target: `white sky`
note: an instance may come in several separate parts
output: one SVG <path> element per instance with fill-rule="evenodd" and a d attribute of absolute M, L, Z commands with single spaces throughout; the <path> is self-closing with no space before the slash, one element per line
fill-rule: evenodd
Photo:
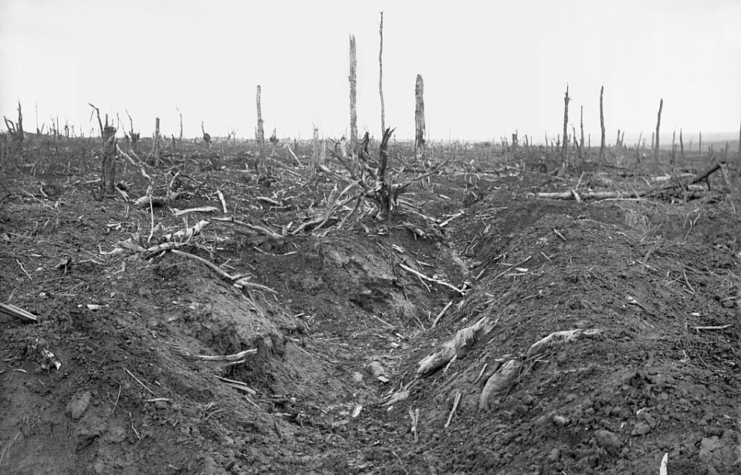
<path fill-rule="evenodd" d="M 40 124 L 56 117 L 90 133 L 90 102 L 111 115 L 118 113 L 128 130 L 127 109 L 143 136 L 152 133 L 156 116 L 160 117 L 164 134 L 179 134 L 177 105 L 184 116 L 185 136 L 199 136 L 202 119 L 210 135 L 221 136 L 236 128 L 238 137 L 254 137 L 256 85 L 261 84 L 266 136 L 276 127 L 279 137 L 310 137 L 314 122 L 322 135 L 339 137 L 349 128 L 348 34 L 356 35 L 358 63 L 358 129 L 380 136 L 380 104 L 378 92 L 379 11 L 384 11 L 384 86 L 387 125 L 397 127 L 397 139 L 412 138 L 414 126 L 414 84 L 417 73 L 424 77 L 426 115 L 432 139 L 496 140 L 517 130 L 542 142 L 545 132 L 554 137 L 562 128 L 565 84 L 571 88 L 570 121 L 578 128 L 579 106 L 584 105 L 585 131 L 598 143 L 600 86 L 605 85 L 605 115 L 608 141 L 613 142 L 618 128 L 650 137 L 661 97 L 664 101 L 662 135 L 682 126 L 685 133 L 738 131 L 741 120 L 741 0 L 466 1 L 347 1 L 43 0 L 0 0 L 0 115 L 14 118 L 17 99 L 23 103 L 25 129 L 35 130 L 35 103 Z"/>

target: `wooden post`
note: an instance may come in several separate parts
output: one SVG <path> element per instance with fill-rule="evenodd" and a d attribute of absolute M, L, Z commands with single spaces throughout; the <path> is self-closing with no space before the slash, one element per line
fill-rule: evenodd
<path fill-rule="evenodd" d="M 568 133 L 567 129 L 568 121 L 568 105 L 570 100 L 569 95 L 569 88 L 567 83 L 567 87 L 564 98 L 564 111 L 563 134 L 562 150 L 561 154 L 562 162 L 562 167 L 565 171 L 566 165 L 568 146 Z"/>
<path fill-rule="evenodd" d="M 380 38 L 379 61 L 379 88 L 381 111 L 381 132 L 385 131 L 385 105 L 383 91 L 383 65 L 382 61 L 383 49 L 383 10 L 380 13 L 380 23 L 379 32 Z"/>
<path fill-rule="evenodd" d="M 424 98 L 424 85 L 422 76 L 419 73 L 416 78 L 415 91 L 415 132 L 415 156 L 417 160 L 423 160 L 425 155 L 425 141 L 424 137 L 425 133 Z"/>
<path fill-rule="evenodd" d="M 356 43 L 354 35 L 350 35 L 350 48 L 349 52 L 350 58 L 350 69 L 349 73 L 350 93 L 350 152 L 352 157 L 356 157 L 356 148 L 358 140 L 356 100 L 357 96 L 357 84 L 356 73 L 357 69 L 356 50 Z"/>
<path fill-rule="evenodd" d="M 603 110 L 603 99 L 604 87 L 602 85 L 600 95 L 600 113 L 601 135 L 601 142 L 599 156 L 599 162 L 602 163 L 604 158 L 604 152 L 606 140 L 605 131 L 604 117 Z"/>
<path fill-rule="evenodd" d="M 153 138 L 153 143 L 152 156 L 154 161 L 154 165 L 157 166 L 159 165 L 159 151 L 160 129 L 160 120 L 157 116 L 156 123 L 155 132 Z"/>
<path fill-rule="evenodd" d="M 257 129 L 256 138 L 258 142 L 259 150 L 259 160 L 255 164 L 255 170 L 259 170 L 259 163 L 265 159 L 265 149 L 264 128 L 261 110 L 261 86 L 257 85 L 256 99 L 257 115 Z"/>
<path fill-rule="evenodd" d="M 654 160 L 658 163 L 659 159 L 660 137 L 659 138 L 660 133 L 660 129 L 661 115 L 663 107 L 663 97 L 660 101 L 660 105 L 659 110 L 657 116 L 657 123 L 655 135 L 654 152 Z"/>

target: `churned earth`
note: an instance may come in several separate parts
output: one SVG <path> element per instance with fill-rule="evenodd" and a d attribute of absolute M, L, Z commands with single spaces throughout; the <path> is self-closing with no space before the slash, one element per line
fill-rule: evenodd
<path fill-rule="evenodd" d="M 253 156 L 245 143 L 213 150 L 168 150 L 158 167 L 148 167 L 150 182 L 132 165 L 118 165 L 129 196 L 99 196 L 96 172 L 77 143 L 50 144 L 39 137 L 23 158 L 32 167 L 5 166 L 0 194 L 0 300 L 37 315 L 37 323 L 0 312 L 0 474 L 247 474 L 251 473 L 462 474 L 658 473 L 664 457 L 668 474 L 741 474 L 740 370 L 741 226 L 738 167 L 728 166 L 727 180 L 711 174 L 711 190 L 697 199 L 674 197 L 566 200 L 538 197 L 540 192 L 626 191 L 651 188 L 660 172 L 613 166 L 572 169 L 564 176 L 544 172 L 553 167 L 546 150 L 495 151 L 479 147 L 455 149 L 456 158 L 438 172 L 413 184 L 390 219 L 378 221 L 367 203 L 350 216 L 353 202 L 326 215 L 334 191 L 344 188 L 342 166 L 327 162 L 336 175 L 310 174 L 307 157 L 298 153 L 299 163 L 280 149 L 258 175 L 244 166 Z M 181 199 L 160 207 L 134 204 L 152 184 L 154 194 L 178 189 Z M 167 235 L 205 221 L 200 233 L 181 239 L 177 249 L 135 250 L 167 242 Z M 430 170 L 422 164 L 392 163 L 399 183 Z M 217 211 L 175 215 L 178 210 L 213 205 Z M 410 156 L 408 147 L 394 144 L 390 154 Z M 218 272 L 191 256 L 196 255 L 217 266 Z M 694 173 L 706 166 L 687 163 Z"/>

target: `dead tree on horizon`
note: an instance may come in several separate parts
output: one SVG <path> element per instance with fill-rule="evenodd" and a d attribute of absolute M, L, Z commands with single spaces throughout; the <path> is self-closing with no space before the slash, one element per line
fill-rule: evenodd
<path fill-rule="evenodd" d="M 101 193 L 111 195 L 115 194 L 115 170 L 116 148 L 116 135 L 117 129 L 108 123 L 108 118 L 107 113 L 105 119 L 105 126 L 101 120 L 99 109 L 91 103 L 89 103 L 97 117 L 103 144 L 101 162 Z"/>
<path fill-rule="evenodd" d="M 207 149 L 210 149 L 211 140 L 211 136 L 205 131 L 204 124 L 203 120 L 201 124 L 203 141 L 206 143 Z"/>
<path fill-rule="evenodd" d="M 415 156 L 416 160 L 423 160 L 425 156 L 425 141 L 424 137 L 425 133 L 424 97 L 424 84 L 422 76 L 418 74 L 416 79 L 415 90 Z"/>
<path fill-rule="evenodd" d="M 4 116 L 4 120 L 6 127 L 14 145 L 15 150 L 13 152 L 16 158 L 16 164 L 17 162 L 17 158 L 21 155 L 23 142 L 25 137 L 23 126 L 23 121 L 22 110 L 20 101 L 18 101 L 18 119 L 15 123 Z"/>
<path fill-rule="evenodd" d="M 257 117 L 257 125 L 256 138 L 258 142 L 259 150 L 259 156 L 258 160 L 255 164 L 255 170 L 259 170 L 259 164 L 265 160 L 265 143 L 264 126 L 262 117 L 261 106 L 261 86 L 257 85 L 256 99 Z"/>
<path fill-rule="evenodd" d="M 160 131 L 160 121 L 159 117 L 156 117 L 155 130 L 153 137 L 153 143 L 152 156 L 153 162 L 155 167 L 159 166 L 159 153 Z"/>
<path fill-rule="evenodd" d="M 702 157 L 702 134 L 703 133 L 699 132 L 699 140 L 698 155 L 698 159 L 701 159 Z"/>
<path fill-rule="evenodd" d="M 139 152 L 137 148 L 140 137 L 140 133 L 134 132 L 133 123 L 133 119 L 126 109 L 125 111 L 130 121 L 130 130 L 128 135 L 130 139 L 129 151 L 133 151 L 135 153 Z"/>
<path fill-rule="evenodd" d="M 180 129 L 179 138 L 179 142 L 182 142 L 183 138 L 183 118 L 182 114 L 177 106 L 176 107 L 177 112 L 178 110 L 179 118 Z"/>
<path fill-rule="evenodd" d="M 599 156 L 599 162 L 602 163 L 604 159 L 604 153 L 606 142 L 605 125 L 604 121 L 603 104 L 603 99 L 604 87 L 602 85 L 600 95 L 600 114 L 601 136 L 601 140 Z"/>
<path fill-rule="evenodd" d="M 570 100 L 569 95 L 569 87 L 567 83 L 567 87 L 564 98 L 564 110 L 563 133 L 562 151 L 561 153 L 562 163 L 562 167 L 565 171 L 566 165 L 567 156 L 568 148 L 568 132 L 567 128 L 568 124 L 568 105 Z"/>
<path fill-rule="evenodd" d="M 663 107 L 663 97 L 660 102 L 659 110 L 657 116 L 657 122 L 655 135 L 654 152 L 654 159 L 658 164 L 659 159 L 659 155 L 660 137 L 659 139 L 660 129 L 661 115 Z"/>
<path fill-rule="evenodd" d="M 583 104 L 580 108 L 580 145 L 579 154 L 581 159 L 583 159 L 584 153 L 584 148 L 585 142 L 584 135 L 583 114 Z"/>

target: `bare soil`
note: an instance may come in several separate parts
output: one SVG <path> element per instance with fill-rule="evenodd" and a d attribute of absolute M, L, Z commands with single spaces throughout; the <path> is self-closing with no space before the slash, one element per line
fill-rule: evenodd
<path fill-rule="evenodd" d="M 441 172 L 412 186 L 390 220 L 377 221 L 367 204 L 338 230 L 352 203 L 318 227 L 291 232 L 324 212 L 335 180 L 322 174 L 313 179 L 281 148 L 259 175 L 247 169 L 255 144 L 167 151 L 155 179 L 155 195 L 168 187 L 176 169 L 183 199 L 162 207 L 137 207 L 120 196 L 100 197 L 91 154 L 100 144 L 34 139 L 19 169 L 6 164 L 0 197 L 0 299 L 38 315 L 38 324 L 0 313 L 0 474 L 247 474 L 251 473 L 468 474 L 657 473 L 666 453 L 669 474 L 741 474 L 740 369 L 741 227 L 739 194 L 716 173 L 711 176 L 711 192 L 698 199 L 545 200 L 535 195 L 542 191 L 633 190 L 656 186 L 652 178 L 667 167 L 581 167 L 562 177 L 542 172 L 555 167 L 544 150 L 496 151 L 481 147 L 437 151 L 457 158 Z M 239 289 L 201 262 L 169 251 L 143 255 L 117 245 L 138 232 L 145 247 L 161 243 L 163 235 L 202 221 L 210 224 L 178 250 L 202 257 L 231 275 L 246 274 L 254 285 Z M 469 326 L 485 320 L 491 327 L 432 374 L 417 375 L 418 363 Z M 530 346 L 555 331 L 596 330 L 596 338 L 578 339 L 527 357 Z M 480 409 L 483 387 L 511 359 L 521 364 L 515 378 Z M 145 194 L 149 181 L 119 158 L 119 173 L 133 199 Z M 256 349 L 240 361 L 205 362 L 196 355 L 229 355 Z M 209 205 L 221 211 L 174 216 L 172 210 Z M 272 230 L 279 238 L 214 217 L 228 217 Z M 392 162 L 398 181 L 423 171 Z M 390 155 L 412 156 L 407 147 L 395 143 Z M 740 173 L 731 165 L 728 179 L 738 187 Z M 422 279 L 401 265 L 449 285 Z M 708 165 L 687 162 L 685 169 L 698 171 Z M 217 191 L 223 192 L 228 210 L 223 214 Z M 49 350 L 62 365 L 57 369 L 43 350 Z"/>

